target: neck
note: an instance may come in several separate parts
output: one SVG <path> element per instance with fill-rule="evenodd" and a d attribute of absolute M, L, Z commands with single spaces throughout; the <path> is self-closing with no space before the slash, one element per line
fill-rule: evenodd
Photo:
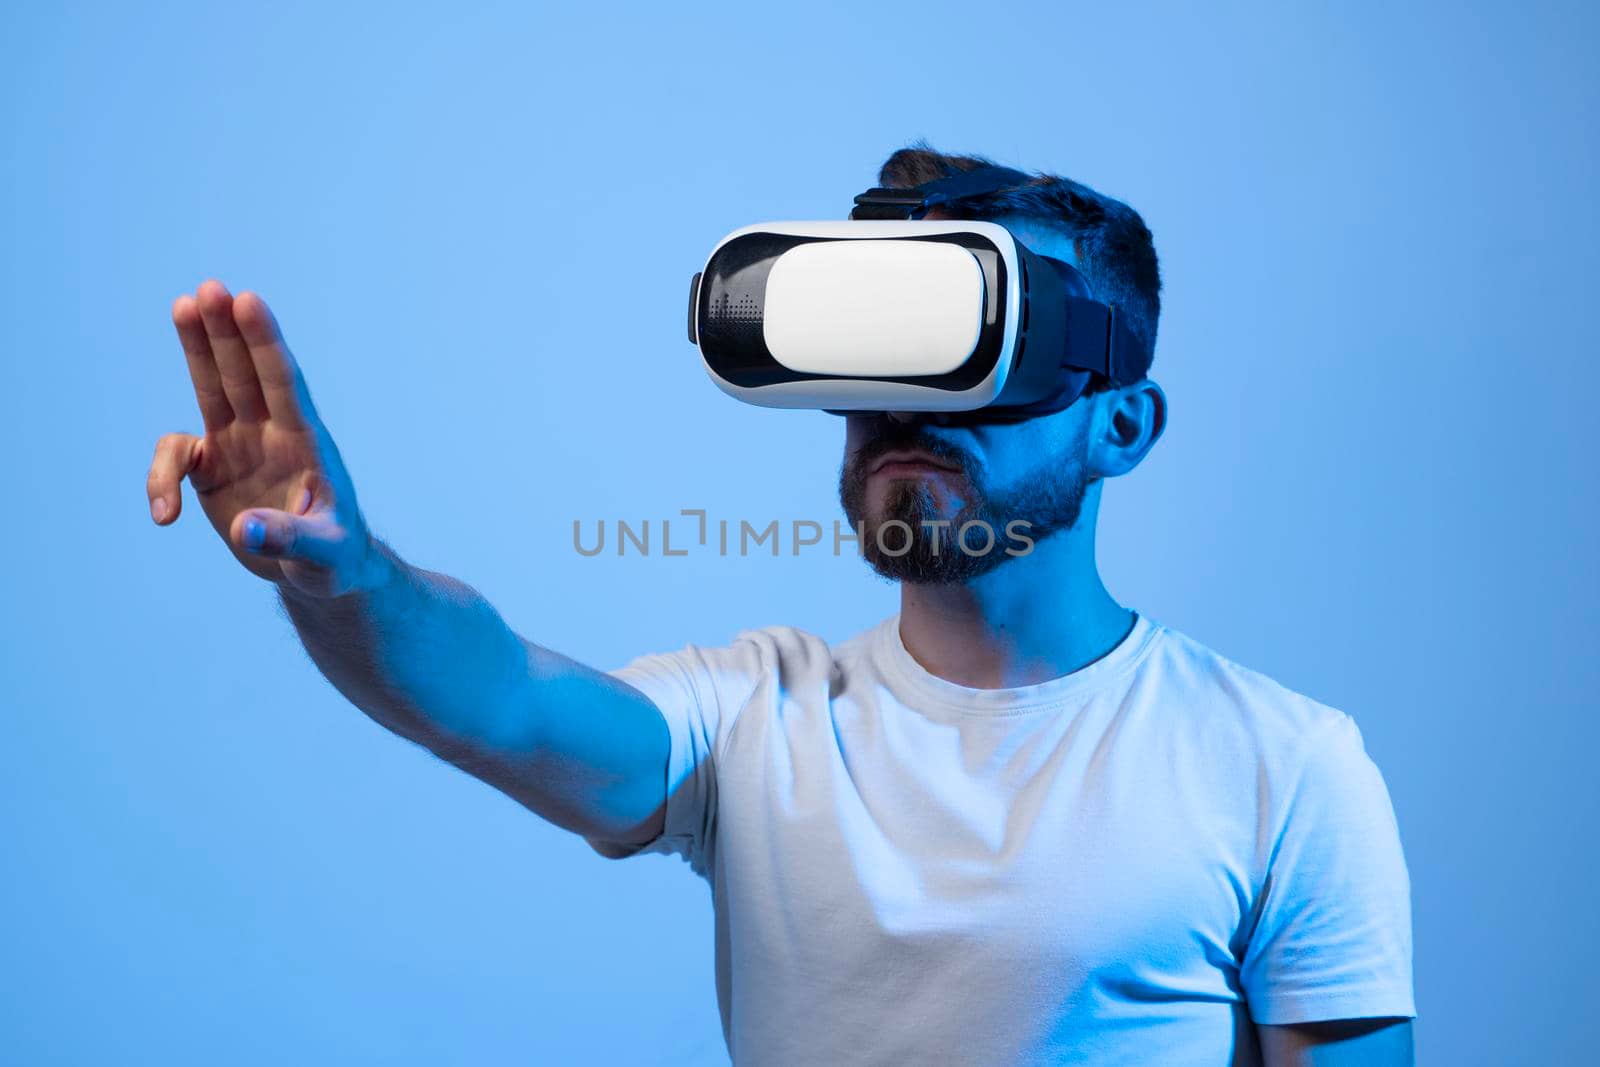
<path fill-rule="evenodd" d="M 991 572 L 966 584 L 946 586 L 902 584 L 899 629 L 905 648 L 929 673 L 958 685 L 988 689 L 1021 687 L 1064 676 L 1101 658 L 1121 641 L 1133 624 L 1133 613 L 1117 604 L 1102 584 L 1095 562 L 1094 530 L 1100 486 L 1091 486 L 1078 525 L 1036 543 L 1028 555 L 1011 558 Z"/>

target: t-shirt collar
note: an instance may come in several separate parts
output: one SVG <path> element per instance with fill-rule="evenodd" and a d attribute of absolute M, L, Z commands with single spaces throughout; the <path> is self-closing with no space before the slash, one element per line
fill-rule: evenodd
<path fill-rule="evenodd" d="M 872 654 L 894 692 L 910 707 L 932 705 L 951 710 L 980 714 L 1004 714 L 1047 709 L 1086 699 L 1099 689 L 1112 683 L 1143 658 L 1161 627 L 1137 612 L 1131 630 L 1108 653 L 1091 663 L 1068 674 L 1028 686 L 1002 689 L 982 689 L 963 686 L 931 674 L 912 657 L 901 639 L 898 613 L 880 623 L 873 637 Z"/>

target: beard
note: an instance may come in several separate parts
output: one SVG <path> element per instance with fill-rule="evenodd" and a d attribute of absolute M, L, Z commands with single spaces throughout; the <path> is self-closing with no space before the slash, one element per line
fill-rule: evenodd
<path fill-rule="evenodd" d="M 860 534 L 860 551 L 870 566 L 884 578 L 915 584 L 940 585 L 963 583 L 991 572 L 1004 563 L 1033 550 L 1024 537 L 1036 542 L 1076 525 L 1091 478 L 1086 473 L 1081 446 L 1017 480 L 1013 488 L 997 490 L 983 484 L 976 461 L 968 452 L 929 434 L 916 422 L 900 423 L 876 415 L 872 435 L 840 468 L 839 499 L 851 526 Z M 894 478 L 887 484 L 879 511 L 869 511 L 867 482 L 872 463 L 889 451 L 920 450 L 960 470 L 948 478 Z"/>

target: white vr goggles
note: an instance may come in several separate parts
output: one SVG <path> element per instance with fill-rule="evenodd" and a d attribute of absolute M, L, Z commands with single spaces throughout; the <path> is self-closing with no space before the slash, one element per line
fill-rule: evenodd
<path fill-rule="evenodd" d="M 984 167 L 910 189 L 873 189 L 856 197 L 849 221 L 775 222 L 742 227 L 721 239 L 691 285 L 688 328 L 714 384 L 738 400 L 769 407 L 859 411 L 969 412 L 978 421 L 1013 421 L 1063 410 L 1098 376 L 1118 385 L 1141 377 L 1148 358 L 1115 309 L 1092 298 L 1086 280 L 1072 264 L 1032 252 L 999 223 L 978 221 L 931 221 L 921 218 L 930 208 L 1020 185 L 1028 176 L 1007 168 Z"/>

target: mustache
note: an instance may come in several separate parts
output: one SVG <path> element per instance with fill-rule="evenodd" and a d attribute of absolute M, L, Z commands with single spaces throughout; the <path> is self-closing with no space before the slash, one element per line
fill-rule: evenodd
<path fill-rule="evenodd" d="M 970 474 L 974 467 L 973 458 L 968 451 L 944 439 L 929 433 L 920 422 L 897 422 L 882 415 L 874 419 L 871 436 L 863 443 L 852 458 L 851 467 L 858 472 L 864 472 L 881 457 L 890 452 L 916 450 L 925 452 L 935 459 L 952 465 L 965 474 Z"/>

